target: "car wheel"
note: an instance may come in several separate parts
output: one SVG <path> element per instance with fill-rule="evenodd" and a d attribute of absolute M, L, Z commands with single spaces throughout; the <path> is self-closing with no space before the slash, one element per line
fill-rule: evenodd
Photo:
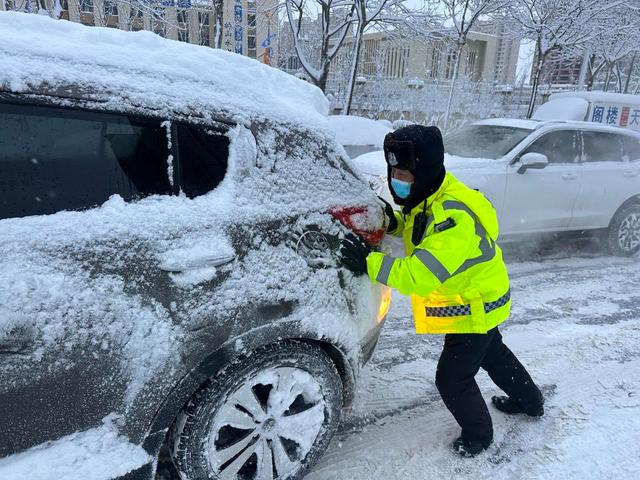
<path fill-rule="evenodd" d="M 634 255 L 640 251 L 640 204 L 633 204 L 624 208 L 617 212 L 611 222 L 608 234 L 608 242 L 612 253 L 619 256 L 630 256 Z"/>
<path fill-rule="evenodd" d="M 301 342 L 289 341 L 264 348 L 230 365 L 196 393 L 175 421 L 169 438 L 172 458 L 183 480 L 225 479 L 242 480 L 290 480 L 302 478 L 310 467 L 324 453 L 338 425 L 342 403 L 342 382 L 334 363 L 321 348 Z"/>

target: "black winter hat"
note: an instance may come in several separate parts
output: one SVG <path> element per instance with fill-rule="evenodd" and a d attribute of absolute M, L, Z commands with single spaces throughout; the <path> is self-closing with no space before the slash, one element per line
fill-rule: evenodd
<path fill-rule="evenodd" d="M 415 157 L 415 162 L 404 163 L 404 159 L 400 156 L 396 165 L 391 165 L 387 155 L 388 175 L 388 182 L 391 193 L 396 203 L 404 206 L 404 211 L 408 212 L 438 190 L 445 178 L 444 155 L 444 148 L 442 135 L 438 127 L 434 126 L 411 125 L 397 129 L 385 136 L 385 154 L 389 148 L 393 154 L 394 142 L 409 142 L 413 144 L 412 152 Z M 398 198 L 391 187 L 391 169 L 394 166 L 407 169 L 416 177 L 409 196 L 405 199 Z M 400 152 L 404 155 L 408 152 Z M 392 157 L 395 163 L 396 159 Z"/>

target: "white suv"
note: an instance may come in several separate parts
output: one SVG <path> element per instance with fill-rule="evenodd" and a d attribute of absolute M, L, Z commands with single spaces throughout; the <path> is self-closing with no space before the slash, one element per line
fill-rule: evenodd
<path fill-rule="evenodd" d="M 640 251 L 640 134 L 632 131 L 585 122 L 570 122 L 505 119 L 489 119 L 469 124 L 445 137 L 446 167 L 466 184 L 485 193 L 497 209 L 501 225 L 501 238 L 509 240 L 541 233 L 599 231 L 608 232 L 608 241 L 612 252 L 618 255 L 632 255 Z M 388 196 L 388 183 L 379 175 L 384 159 L 382 153 L 376 152 L 377 156 L 358 159 L 354 162 L 383 196 Z"/>

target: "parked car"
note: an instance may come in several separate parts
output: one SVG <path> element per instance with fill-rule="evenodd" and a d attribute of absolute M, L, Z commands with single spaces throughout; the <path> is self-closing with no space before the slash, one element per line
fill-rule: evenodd
<path fill-rule="evenodd" d="M 350 158 L 355 158 L 363 154 L 373 151 L 378 151 L 382 150 L 383 141 L 386 134 L 392 131 L 389 125 L 382 122 L 362 117 L 351 115 L 330 115 L 329 122 L 336 135 L 336 139 L 344 148 Z"/>
<path fill-rule="evenodd" d="M 627 129 L 605 126 L 589 122 L 544 121 L 505 119 L 489 119 L 469 124 L 445 137 L 445 166 L 462 181 L 486 194 L 497 209 L 501 225 L 501 239 L 508 241 L 528 239 L 537 234 L 564 232 L 580 233 L 589 232 L 605 233 L 611 251 L 617 255 L 633 255 L 640 251 L 640 134 Z M 385 198 L 391 198 L 386 180 L 384 157 L 381 151 L 354 159 L 354 164 L 367 176 L 376 192 Z"/>
<path fill-rule="evenodd" d="M 97 467 L 103 477 L 153 479 L 160 447 L 166 442 L 183 480 L 227 478 L 301 478 L 325 450 L 338 425 L 341 409 L 352 401 L 357 372 L 374 350 L 390 301 L 389 291 L 338 266 L 335 255 L 342 235 L 355 231 L 375 248 L 383 236 L 384 213 L 374 195 L 351 168 L 327 126 L 327 103 L 319 89 L 240 55 L 163 39 L 151 33 L 92 28 L 35 15 L 0 12 L 0 410 L 0 478 L 27 478 L 34 465 L 47 473 L 37 478 L 90 478 Z"/>

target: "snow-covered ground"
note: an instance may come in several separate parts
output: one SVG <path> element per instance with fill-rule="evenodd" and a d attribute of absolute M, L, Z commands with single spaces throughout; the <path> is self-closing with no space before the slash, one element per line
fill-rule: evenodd
<path fill-rule="evenodd" d="M 546 397 L 546 415 L 540 420 L 506 416 L 490 407 L 494 423 L 494 443 L 487 452 L 474 459 L 460 459 L 450 451 L 449 445 L 459 432 L 459 428 L 440 399 L 434 383 L 434 375 L 443 340 L 442 336 L 418 336 L 414 334 L 409 301 L 395 294 L 391 311 L 376 353 L 361 375 L 356 399 L 329 451 L 310 475 L 309 480 L 425 479 L 454 478 L 479 479 L 579 479 L 640 478 L 640 287 L 640 260 L 615 258 L 575 251 L 568 255 L 560 249 L 553 249 L 536 262 L 513 258 L 520 252 L 506 251 L 510 267 L 514 305 L 512 317 L 501 327 L 505 340 L 542 387 Z M 499 391 L 482 370 L 477 378 L 486 400 Z"/>
<path fill-rule="evenodd" d="M 545 416 L 541 419 L 507 416 L 490 407 L 494 425 L 494 442 L 488 451 L 473 459 L 460 459 L 448 448 L 460 429 L 441 401 L 434 383 L 435 368 L 442 346 L 443 336 L 418 336 L 414 333 L 409 300 L 395 293 L 388 320 L 373 358 L 361 373 L 354 403 L 327 452 L 305 480 L 373 480 L 489 479 L 494 480 L 533 479 L 640 479 L 640 288 L 640 258 L 626 259 L 604 255 L 596 242 L 578 241 L 569 246 L 539 245 L 535 248 L 508 245 L 504 249 L 512 280 L 513 307 L 511 319 L 500 326 L 505 342 L 527 367 L 546 395 Z M 477 378 L 486 400 L 500 392 L 482 370 Z M 178 480 L 163 468 L 159 480 Z"/>

